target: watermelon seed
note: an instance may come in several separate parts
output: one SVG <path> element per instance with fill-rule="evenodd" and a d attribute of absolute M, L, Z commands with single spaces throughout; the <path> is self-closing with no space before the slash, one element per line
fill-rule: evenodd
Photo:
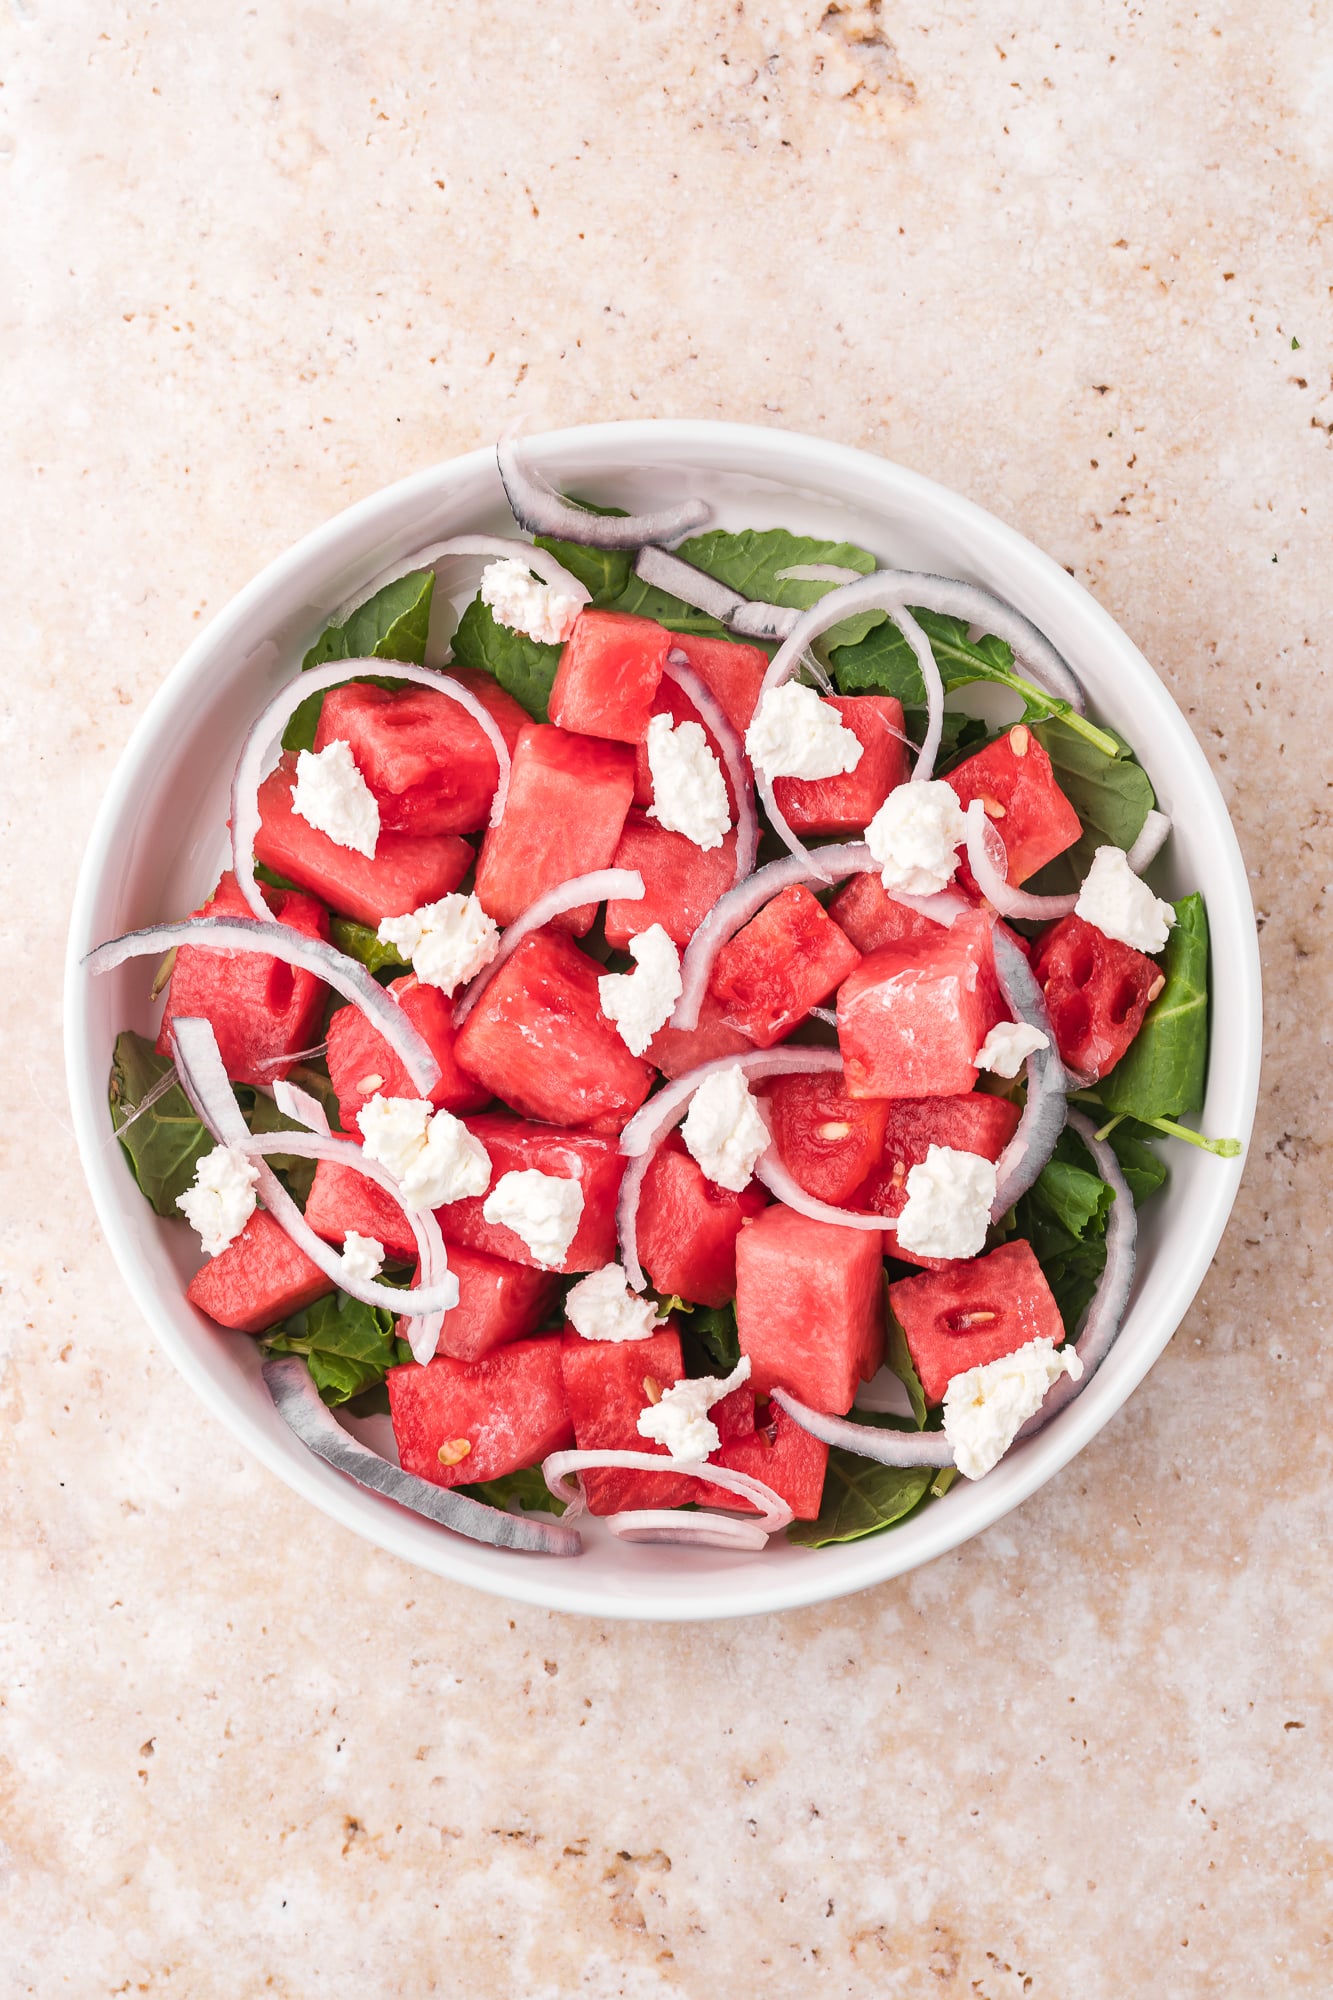
<path fill-rule="evenodd" d="M 1010 731 L 1009 740 L 1012 751 L 1016 757 L 1022 757 L 1026 755 L 1030 744 L 1030 732 L 1025 725 L 1019 724 Z"/>
<path fill-rule="evenodd" d="M 384 1080 L 383 1076 L 377 1073 L 371 1073 L 360 1079 L 355 1087 L 364 1094 L 370 1094 L 379 1090 L 383 1087 Z"/>
<path fill-rule="evenodd" d="M 661 1400 L 663 1391 L 660 1384 L 654 1377 L 645 1376 L 642 1383 L 644 1393 L 651 1405 L 657 1405 Z"/>
<path fill-rule="evenodd" d="M 998 820 L 1005 817 L 1005 807 L 993 797 L 984 793 L 977 795 L 986 815 L 993 820 Z"/>
<path fill-rule="evenodd" d="M 173 946 L 167 953 L 156 971 L 150 991 L 150 1000 L 156 1000 L 168 984 L 173 972 L 179 947 Z"/>
<path fill-rule="evenodd" d="M 996 1313 L 984 1309 L 960 1314 L 950 1328 L 953 1332 L 965 1332 L 976 1326 L 993 1323 L 997 1317 Z"/>
<path fill-rule="evenodd" d="M 1157 999 L 1164 989 L 1166 979 L 1160 973 L 1147 992 L 1146 998 L 1149 1003 Z"/>
<path fill-rule="evenodd" d="M 818 1128 L 818 1136 L 826 1140 L 833 1141 L 841 1140 L 849 1135 L 851 1127 L 843 1122 L 830 1122 L 822 1125 Z"/>
<path fill-rule="evenodd" d="M 453 1466 L 470 1454 L 472 1446 L 467 1438 L 458 1438 L 446 1442 L 439 1448 L 437 1456 L 440 1463 L 445 1466 Z"/>

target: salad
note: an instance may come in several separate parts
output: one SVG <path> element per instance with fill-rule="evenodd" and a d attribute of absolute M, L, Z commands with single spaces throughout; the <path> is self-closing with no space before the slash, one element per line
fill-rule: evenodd
<path fill-rule="evenodd" d="M 1204 1103 L 1209 932 L 1200 896 L 1165 903 L 1142 877 L 1171 830 L 1130 744 L 1092 720 L 1069 665 L 1013 606 L 964 581 L 884 567 L 863 548 L 770 530 L 721 531 L 697 501 L 635 517 L 556 493 L 506 440 L 497 450 L 515 536 L 456 535 L 397 565 L 342 608 L 250 728 L 231 781 L 229 866 L 198 910 L 103 943 L 87 960 L 94 975 L 136 956 L 158 960 L 159 1030 L 118 1036 L 109 1088 L 113 1130 L 157 1213 L 197 1232 L 203 1259 L 186 1295 L 216 1326 L 255 1338 L 274 1405 L 307 1445 L 343 1472 L 455 1532 L 532 1554 L 578 1554 L 585 1511 L 622 1537 L 758 1551 L 774 1533 L 811 1548 L 885 1530 L 993 1465 L 1081 1391 L 1114 1342 L 1133 1282 L 1137 1207 L 1165 1182 L 1164 1139 L 1236 1154 L 1181 1122 Z M 476 585 L 444 650 L 431 633 L 438 575 Z M 1014 719 L 997 728 L 950 698 L 977 683 L 1007 690 Z M 371 1449 L 334 1414 L 390 1417 L 398 1462 Z"/>

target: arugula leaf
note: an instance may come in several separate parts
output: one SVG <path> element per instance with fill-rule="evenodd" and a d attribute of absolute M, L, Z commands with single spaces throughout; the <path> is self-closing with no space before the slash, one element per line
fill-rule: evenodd
<path fill-rule="evenodd" d="M 173 1066 L 171 1057 L 157 1054 L 149 1040 L 133 1031 L 123 1031 L 116 1039 L 108 1090 L 112 1119 L 121 1148 L 140 1188 L 158 1215 L 180 1218 L 175 1199 L 192 1185 L 198 1160 L 213 1148 L 213 1142 L 178 1084 L 172 1084 L 150 1107 L 128 1123 L 142 1102 Z"/>
<path fill-rule="evenodd" d="M 505 1511 L 512 1511 L 513 1502 L 525 1511 L 538 1510 L 562 1515 L 567 1504 L 549 1491 L 540 1467 L 529 1467 L 489 1481 L 460 1486 L 454 1489 L 477 1500 Z"/>
<path fill-rule="evenodd" d="M 828 582 L 781 578 L 777 572 L 801 565 L 826 564 L 868 573 L 876 569 L 876 558 L 855 545 L 794 535 L 783 528 L 734 532 L 715 530 L 686 540 L 675 550 L 676 555 L 751 599 L 799 609 L 811 607 L 836 586 Z M 884 613 L 873 611 L 843 620 L 823 636 L 824 646 L 854 645 L 883 620 Z"/>
<path fill-rule="evenodd" d="M 544 644 L 497 623 L 489 607 L 478 596 L 465 608 L 452 642 L 453 659 L 460 665 L 486 671 L 539 722 L 548 721 L 547 704 L 562 650 L 561 646 Z"/>
<path fill-rule="evenodd" d="M 1099 1082 L 1098 1092 L 1109 1113 L 1147 1121 L 1203 1108 L 1208 1042 L 1208 923 L 1202 896 L 1196 893 L 1175 904 L 1176 922 L 1168 936 L 1164 959 L 1165 987 L 1148 1011 L 1138 1035 L 1120 1062 Z"/>
<path fill-rule="evenodd" d="M 312 1378 L 324 1402 L 331 1406 L 341 1404 L 382 1382 L 388 1369 L 411 1357 L 409 1348 L 395 1337 L 395 1316 L 385 1309 L 367 1306 L 340 1291 L 334 1291 L 260 1337 L 268 1352 L 306 1355 Z"/>
<path fill-rule="evenodd" d="M 926 1421 L 926 1403 L 923 1388 L 911 1356 L 904 1330 L 886 1299 L 888 1337 L 887 1338 L 886 1365 L 905 1387 L 918 1430 L 924 1428 Z M 887 1291 L 888 1276 L 886 1271 L 885 1278 Z"/>
<path fill-rule="evenodd" d="M 1113 758 L 1072 730 L 1067 721 L 1056 720 L 1038 723 L 1033 731 L 1050 757 L 1056 781 L 1078 815 L 1084 831 L 1079 841 L 1040 872 L 1028 886 L 1038 893 L 1059 893 L 1078 886 L 1086 875 L 1098 846 L 1108 844 L 1128 848 L 1133 844 L 1156 800 L 1152 785 L 1127 742 L 1114 731 L 1104 731 L 1117 747 Z"/>
<path fill-rule="evenodd" d="M 795 1545 L 813 1548 L 863 1538 L 892 1526 L 914 1510 L 937 1478 L 937 1468 L 891 1468 L 836 1446 L 830 1450 L 819 1516 L 814 1522 L 795 1521 L 787 1529 L 787 1540 Z M 869 1413 L 859 1413 L 876 1427 L 902 1428 L 902 1420 L 869 1417 Z"/>
<path fill-rule="evenodd" d="M 375 929 L 351 919 L 334 916 L 331 920 L 331 938 L 334 945 L 345 954 L 356 959 L 376 975 L 388 968 L 396 975 L 411 970 L 411 963 L 394 945 L 380 941 Z"/>
<path fill-rule="evenodd" d="M 430 569 L 410 573 L 385 586 L 350 615 L 342 625 L 328 625 L 301 662 L 303 671 L 337 660 L 372 657 L 400 660 L 419 665 L 424 662 L 435 578 Z M 289 721 L 283 737 L 284 750 L 312 750 L 323 698 L 321 693 L 302 702 Z M 392 679 L 368 676 L 373 684 L 393 688 L 402 684 Z"/>

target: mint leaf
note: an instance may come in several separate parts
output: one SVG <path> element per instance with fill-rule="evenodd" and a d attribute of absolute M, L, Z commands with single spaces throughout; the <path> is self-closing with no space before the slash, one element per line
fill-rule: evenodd
<path fill-rule="evenodd" d="M 172 1058 L 156 1053 L 150 1040 L 132 1031 L 123 1031 L 116 1039 L 108 1090 L 112 1119 L 122 1150 L 142 1192 L 159 1215 L 180 1218 L 175 1199 L 192 1185 L 198 1160 L 213 1149 L 213 1142 L 178 1083 L 170 1086 L 150 1107 L 128 1123 L 143 1101 L 173 1067 Z"/>
<path fill-rule="evenodd" d="M 530 1467 L 487 1481 L 462 1486 L 455 1489 L 477 1500 L 505 1511 L 513 1511 L 515 1504 L 525 1511 L 541 1511 L 562 1515 L 567 1504 L 549 1491 L 540 1467 Z"/>
<path fill-rule="evenodd" d="M 802 581 L 779 577 L 779 572 L 792 567 L 815 564 L 831 565 L 868 574 L 876 568 L 875 557 L 853 544 L 794 535 L 783 528 L 732 533 L 716 530 L 688 539 L 675 550 L 676 555 L 751 599 L 798 609 L 810 608 L 836 586 L 830 582 Z M 884 613 L 873 610 L 842 621 L 822 637 L 825 647 L 855 644 L 883 620 Z"/>
<path fill-rule="evenodd" d="M 488 672 L 538 723 L 548 721 L 547 704 L 562 650 L 560 646 L 543 644 L 497 623 L 479 595 L 465 608 L 452 642 L 453 659 L 460 665 Z"/>
<path fill-rule="evenodd" d="M 1202 1109 L 1206 1076 L 1208 1037 L 1208 922 L 1202 897 L 1196 893 L 1175 904 L 1177 920 L 1168 937 L 1164 958 L 1165 987 L 1146 1014 L 1143 1025 L 1124 1057 L 1098 1084 L 1098 1093 L 1108 1112 L 1145 1121 Z"/>
<path fill-rule="evenodd" d="M 375 975 L 387 969 L 396 976 L 411 970 L 411 962 L 403 956 L 396 946 L 380 941 L 375 929 L 351 919 L 334 916 L 331 920 L 331 941 L 343 953 L 356 959 Z"/>
<path fill-rule="evenodd" d="M 367 1306 L 341 1291 L 332 1292 L 260 1337 L 268 1352 L 303 1354 L 307 1359 L 311 1375 L 325 1403 L 332 1406 L 345 1402 L 382 1382 L 388 1368 L 398 1365 L 400 1344 L 396 1339 L 394 1315 L 384 1309 Z"/>
<path fill-rule="evenodd" d="M 419 665 L 424 663 L 435 577 L 431 569 L 410 573 L 385 586 L 350 615 L 342 625 L 328 625 L 302 661 L 302 671 L 336 660 L 373 657 L 400 660 Z M 283 748 L 289 751 L 312 750 L 324 695 L 308 697 L 291 716 L 283 737 Z M 402 684 L 392 679 L 366 676 L 373 684 L 393 688 Z"/>

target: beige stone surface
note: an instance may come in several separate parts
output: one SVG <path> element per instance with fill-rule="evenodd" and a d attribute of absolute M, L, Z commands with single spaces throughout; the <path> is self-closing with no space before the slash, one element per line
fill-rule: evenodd
<path fill-rule="evenodd" d="M 4 1184 L 0 1345 L 0 1995 L 290 1996 L 815 1994 L 980 2000 L 1327 1994 L 1331 1985 L 1329 1719 L 1328 775 L 1333 357 L 1333 18 L 1326 0 L 1198 5 L 660 0 L 213 4 L 11 0 L 0 16 L 0 229 L 3 233 Z M 1192 719 L 1237 818 L 1263 923 L 1269 1016 L 1265 1101 L 1236 1218 L 1195 1308 L 1147 1384 L 1083 1456 L 1016 1516 L 927 1571 L 826 1609 L 723 1627 L 647 1630 L 516 1611 L 412 1571 L 333 1528 L 240 1454 L 149 1344 L 97 1230 L 68 1135 L 59 1043 L 59 948 L 85 831 L 116 758 L 159 678 L 206 619 L 267 560 L 350 499 L 492 436 L 517 411 L 536 426 L 634 414 L 719 416 L 796 427 L 869 447 L 943 479 L 1010 519 L 1082 577 L 1144 647 Z"/>

